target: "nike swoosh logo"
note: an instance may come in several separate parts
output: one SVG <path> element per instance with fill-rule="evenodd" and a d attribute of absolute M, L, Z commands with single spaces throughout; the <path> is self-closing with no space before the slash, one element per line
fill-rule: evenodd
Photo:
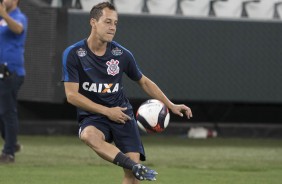
<path fill-rule="evenodd" d="M 91 68 L 84 68 L 84 71 L 87 71 L 93 69 Z"/>

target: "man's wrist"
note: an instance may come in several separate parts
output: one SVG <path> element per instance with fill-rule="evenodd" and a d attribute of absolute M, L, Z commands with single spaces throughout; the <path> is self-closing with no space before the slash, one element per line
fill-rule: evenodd
<path fill-rule="evenodd" d="M 173 108 L 174 104 L 175 103 L 169 102 L 169 105 L 168 103 L 167 108 L 171 110 Z"/>
<path fill-rule="evenodd" d="M 105 106 L 103 106 L 100 108 L 100 112 L 99 113 L 108 117 L 109 108 Z"/>
<path fill-rule="evenodd" d="M 5 21 L 7 19 L 9 15 L 8 14 L 5 10 L 1 15 L 0 13 L 0 15 Z"/>

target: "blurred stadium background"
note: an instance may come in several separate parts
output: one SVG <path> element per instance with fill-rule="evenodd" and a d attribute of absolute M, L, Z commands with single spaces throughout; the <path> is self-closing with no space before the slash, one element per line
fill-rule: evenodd
<path fill-rule="evenodd" d="M 281 34 L 282 26 L 280 15 L 282 10 L 281 1 L 277 0 L 139 0 L 132 1 L 120 0 L 113 0 L 120 14 L 116 40 L 133 52 L 138 63 L 144 74 L 148 76 L 158 84 L 171 100 L 178 103 L 184 103 L 192 108 L 194 117 L 190 120 L 172 116 L 170 125 L 164 134 L 171 134 L 186 135 L 188 130 L 192 127 L 204 127 L 216 130 L 219 137 L 253 137 L 282 138 L 282 75 L 281 48 L 282 38 Z M 61 60 L 62 52 L 68 45 L 87 37 L 90 30 L 88 15 L 89 10 L 98 0 L 26 0 L 21 2 L 20 8 L 29 17 L 29 27 L 25 53 L 27 76 L 19 95 L 20 134 L 72 135 L 77 133 L 76 113 L 75 108 L 66 103 L 63 86 L 61 82 Z M 137 86 L 133 81 L 125 80 L 127 93 L 136 111 L 140 104 L 149 98 Z"/>

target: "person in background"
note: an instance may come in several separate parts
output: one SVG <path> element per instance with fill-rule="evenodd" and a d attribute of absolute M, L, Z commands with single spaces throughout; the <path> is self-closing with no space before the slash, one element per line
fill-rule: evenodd
<path fill-rule="evenodd" d="M 18 120 L 17 103 L 17 96 L 18 92 L 24 81 L 25 72 L 24 63 L 24 48 L 27 32 L 27 24 L 28 26 L 27 18 L 21 11 L 18 6 L 19 6 L 20 0 L 1 0 L 0 7 L 0 121 L 1 135 L 4 140 L 4 144 L 2 152 L 0 156 L 0 163 L 11 163 L 15 162 L 15 153 L 21 149 L 21 145 L 17 141 L 18 128 L 19 124 Z"/>

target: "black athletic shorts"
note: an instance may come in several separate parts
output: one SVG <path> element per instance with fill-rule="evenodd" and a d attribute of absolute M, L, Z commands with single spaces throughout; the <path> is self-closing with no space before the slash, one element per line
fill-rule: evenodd
<path fill-rule="evenodd" d="M 100 130 L 100 131 L 104 133 L 106 141 L 110 143 L 114 142 L 117 148 L 119 148 L 123 153 L 134 152 L 139 152 L 140 154 L 140 159 L 141 161 L 145 161 L 145 153 L 143 145 L 140 136 L 137 124 L 133 115 L 132 113 L 131 119 L 124 124 L 114 122 L 105 117 L 96 118 L 90 117 L 92 116 L 86 117 L 80 122 L 79 136 L 83 129 L 88 126 L 93 126 Z"/>

